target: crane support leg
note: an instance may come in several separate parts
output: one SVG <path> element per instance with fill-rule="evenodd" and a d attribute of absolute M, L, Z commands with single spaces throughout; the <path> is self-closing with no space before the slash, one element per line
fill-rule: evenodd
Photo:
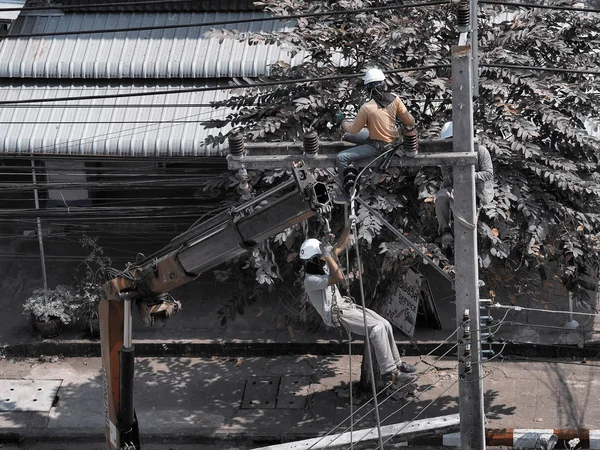
<path fill-rule="evenodd" d="M 128 298 L 125 302 L 120 294 L 112 295 L 119 284 L 127 283 L 122 278 L 118 278 L 105 285 L 105 294 L 99 305 L 101 352 L 103 369 L 102 373 L 104 392 L 105 424 L 105 434 L 109 450 L 140 449 L 138 425 L 133 406 L 134 350 L 131 344 L 131 302 Z"/>

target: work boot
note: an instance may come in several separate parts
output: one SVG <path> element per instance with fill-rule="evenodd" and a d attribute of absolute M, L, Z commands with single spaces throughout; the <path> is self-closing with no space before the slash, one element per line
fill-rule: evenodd
<path fill-rule="evenodd" d="M 385 374 L 383 378 L 386 384 L 401 385 L 405 384 L 410 383 L 416 380 L 416 377 L 407 373 L 403 373 L 397 368 Z"/>
<path fill-rule="evenodd" d="M 406 362 L 402 362 L 396 366 L 402 373 L 415 373 L 417 370 L 415 366 L 407 363 Z"/>

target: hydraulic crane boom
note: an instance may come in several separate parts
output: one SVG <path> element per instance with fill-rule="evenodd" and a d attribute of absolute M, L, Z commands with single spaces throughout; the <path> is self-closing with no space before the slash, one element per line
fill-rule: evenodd
<path fill-rule="evenodd" d="M 155 305 L 165 301 L 165 294 L 177 287 L 194 280 L 203 272 L 241 255 L 261 242 L 306 219 L 329 210 L 330 200 L 326 185 L 317 181 L 305 167 L 292 167 L 294 179 L 272 189 L 242 205 L 220 214 L 207 221 L 194 226 L 174 239 L 163 249 L 124 271 L 103 285 L 103 297 L 99 307 L 105 414 L 105 434 L 109 450 L 141 449 L 139 430 L 133 402 L 134 350 L 131 328 L 132 304 L 142 302 Z M 284 193 L 285 189 L 294 187 L 290 192 Z"/>

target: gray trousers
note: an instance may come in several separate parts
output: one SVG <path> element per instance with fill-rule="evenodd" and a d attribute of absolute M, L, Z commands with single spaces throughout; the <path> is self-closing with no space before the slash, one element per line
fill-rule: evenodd
<path fill-rule="evenodd" d="M 450 229 L 451 211 L 453 207 L 454 199 L 452 186 L 448 187 L 441 187 L 436 195 L 435 204 L 435 208 L 438 225 L 438 233 L 440 234 L 447 229 Z"/>
<path fill-rule="evenodd" d="M 344 171 L 353 161 L 366 158 L 373 158 L 379 155 L 381 153 L 376 148 L 369 144 L 369 131 L 365 128 L 356 134 L 345 133 L 341 140 L 355 143 L 359 145 L 340 152 L 336 156 L 336 166 L 338 170 L 338 175 L 342 184 L 344 183 Z"/>
<path fill-rule="evenodd" d="M 381 374 L 385 374 L 395 369 L 402 362 L 398 351 L 396 345 L 392 327 L 389 321 L 379 315 L 370 309 L 365 308 L 367 325 L 371 346 L 374 352 L 379 365 Z M 344 329 L 358 335 L 366 336 L 363 315 L 363 309 L 350 301 L 344 299 L 337 304 L 340 312 L 339 319 L 341 324 Z"/>

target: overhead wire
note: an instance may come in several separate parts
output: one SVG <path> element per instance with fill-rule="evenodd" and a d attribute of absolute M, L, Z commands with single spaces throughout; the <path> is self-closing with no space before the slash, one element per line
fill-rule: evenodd
<path fill-rule="evenodd" d="M 109 99 L 139 97 L 162 95 L 172 95 L 201 92 L 209 92 L 218 90 L 247 89 L 288 85 L 296 85 L 301 84 L 363 77 L 364 73 L 351 73 L 353 74 L 334 75 L 319 77 L 311 77 L 299 79 L 291 78 L 248 84 L 213 87 L 215 86 L 153 91 L 141 92 L 134 92 L 117 94 L 87 95 L 67 97 L 42 98 L 14 100 L 4 100 L 0 101 L 0 106 L 39 103 L 90 100 Z M 452 66 L 448 63 L 444 63 L 394 69 L 383 71 L 389 74 L 447 68 Z M 62 105 L 56 105 L 57 108 Z"/>
<path fill-rule="evenodd" d="M 495 0 L 478 0 L 480 4 L 497 5 L 501 6 L 518 7 L 525 8 L 544 9 L 562 11 L 584 12 L 595 13 L 600 13 L 600 9 L 592 8 L 581 8 L 563 5 L 545 5 L 530 3 L 524 3 L 514 2 Z"/>
<path fill-rule="evenodd" d="M 104 137 L 103 143 L 109 140 L 108 136 L 112 136 L 112 139 L 121 138 L 127 136 L 132 136 L 150 131 L 157 131 L 172 128 L 178 126 L 178 124 L 170 124 L 163 127 L 159 124 L 147 124 L 145 125 L 117 130 L 110 132 L 99 134 L 61 143 L 56 143 L 44 145 L 36 148 L 30 149 L 27 153 L 34 153 L 42 151 L 49 148 L 56 150 L 67 149 L 67 148 L 85 143 L 93 142 L 100 137 Z M 202 113 L 197 113 L 180 117 L 179 119 L 184 119 L 192 117 L 198 117 L 212 113 L 212 111 L 207 111 Z M 156 129 L 149 130 L 150 127 L 156 127 Z M 133 132 L 129 134 L 125 134 L 131 131 Z M 25 102 L 30 103 L 26 99 Z"/>
<path fill-rule="evenodd" d="M 147 0 L 145 1 L 110 2 L 102 3 L 90 3 L 70 5 L 57 4 L 59 5 L 33 6 L 12 7 L 0 9 L 1 12 L 9 12 L 53 10 L 75 10 L 95 8 L 111 8 L 121 6 L 129 7 L 141 5 L 146 6 L 146 5 L 167 4 L 188 3 L 192 3 L 194 0 Z"/>
<path fill-rule="evenodd" d="M 499 308 L 512 310 L 517 311 L 531 311 L 548 313 L 559 314 L 574 314 L 586 316 L 595 317 L 600 316 L 600 313 L 592 313 L 578 312 L 562 310 L 549 310 L 537 308 L 526 307 L 511 305 L 503 305 L 498 303 L 490 304 L 490 308 Z"/>
<path fill-rule="evenodd" d="M 600 330 L 587 329 L 577 328 L 571 328 L 556 326 L 537 324 L 526 323 L 511 321 L 506 321 L 505 324 L 509 326 L 519 326 L 535 328 L 547 329 L 559 331 L 571 332 L 575 332 L 595 334 L 600 334 Z M 578 314 L 577 312 L 572 314 Z"/>
<path fill-rule="evenodd" d="M 362 77 L 363 73 L 346 74 L 316 77 L 284 79 L 240 85 L 199 87 L 167 90 L 160 90 L 141 92 L 133 92 L 117 94 L 85 95 L 67 97 L 39 98 L 15 100 L 0 100 L 0 105 L 5 106 L 28 104 L 37 104 L 63 102 L 88 100 L 112 99 L 164 95 L 174 95 L 187 93 L 206 92 L 219 90 L 242 89 L 248 89 L 290 85 L 356 78 Z M 600 70 L 572 69 L 553 67 L 543 67 L 508 64 L 486 63 L 481 63 L 480 67 L 503 68 L 517 70 L 550 71 L 560 73 L 583 74 L 591 74 L 596 75 L 600 74 Z M 391 74 L 415 71 L 425 71 L 435 69 L 451 68 L 451 63 L 440 63 L 413 67 L 385 70 L 384 73 Z M 62 105 L 52 105 L 59 109 Z"/>
<path fill-rule="evenodd" d="M 80 30 L 62 31 L 43 33 L 18 33 L 5 35 L 2 39 L 13 39 L 39 37 L 64 36 L 87 34 L 97 34 L 159 30 L 202 27 L 210 27 L 246 23 L 252 23 L 270 21 L 286 21 L 298 19 L 315 18 L 330 16 L 367 13 L 410 8 L 435 6 L 440 5 L 447 4 L 448 0 L 434 0 L 434 1 L 392 5 L 367 8 L 348 9 L 285 15 L 279 16 L 269 16 L 196 23 L 158 25 L 131 27 L 99 29 L 91 30 Z"/>
<path fill-rule="evenodd" d="M 545 71 L 560 73 L 577 74 L 581 74 L 600 75 L 600 70 L 584 69 L 571 69 L 555 67 L 551 67 L 531 66 L 511 64 L 499 63 L 480 63 L 480 67 L 500 68 L 518 70 Z"/>

